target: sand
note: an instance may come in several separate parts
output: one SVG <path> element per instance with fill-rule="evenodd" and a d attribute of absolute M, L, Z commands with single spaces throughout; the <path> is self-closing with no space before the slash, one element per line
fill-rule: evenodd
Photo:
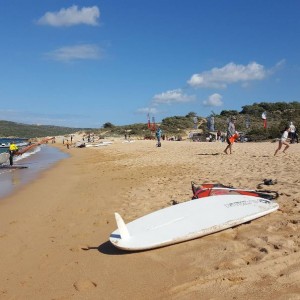
<path fill-rule="evenodd" d="M 111 146 L 96 148 L 72 148 L 68 150 L 59 143 L 53 145 L 71 153 L 71 157 L 60 162 L 40 175 L 38 179 L 0 201 L 0 299 L 300 299 L 300 177 L 299 172 L 300 144 L 291 145 L 287 155 L 272 156 L 278 144 L 269 142 L 261 143 L 238 143 L 234 145 L 232 155 L 224 155 L 225 143 L 162 142 L 162 148 L 155 148 L 155 141 L 137 141 L 128 144 L 116 139 Z M 127 222 L 161 208 L 169 206 L 172 200 L 182 202 L 191 199 L 192 194 L 190 182 L 217 182 L 242 188 L 254 189 L 265 178 L 278 180 L 276 185 L 262 187 L 278 191 L 280 210 L 269 215 L 240 226 L 198 239 L 154 250 L 135 253 L 124 252 L 116 249 L 108 241 L 109 234 L 116 229 L 114 211 L 119 212 Z"/>

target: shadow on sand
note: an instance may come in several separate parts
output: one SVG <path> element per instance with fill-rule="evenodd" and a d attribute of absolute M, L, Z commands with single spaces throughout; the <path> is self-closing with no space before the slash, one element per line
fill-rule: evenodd
<path fill-rule="evenodd" d="M 80 248 L 85 251 L 93 250 L 97 250 L 102 253 L 108 255 L 122 255 L 134 253 L 130 251 L 130 252 L 119 249 L 115 247 L 108 241 L 102 244 L 97 247 L 95 246 L 96 247 L 90 246 L 92 247 L 88 247 Z"/>

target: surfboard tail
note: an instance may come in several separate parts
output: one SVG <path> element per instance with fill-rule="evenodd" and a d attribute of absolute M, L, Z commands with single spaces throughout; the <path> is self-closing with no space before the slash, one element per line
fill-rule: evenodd
<path fill-rule="evenodd" d="M 119 229 L 119 234 L 120 232 L 121 239 L 126 239 L 130 237 L 130 235 L 127 227 L 124 221 L 120 215 L 121 214 L 115 213 L 115 217 L 118 229 Z"/>

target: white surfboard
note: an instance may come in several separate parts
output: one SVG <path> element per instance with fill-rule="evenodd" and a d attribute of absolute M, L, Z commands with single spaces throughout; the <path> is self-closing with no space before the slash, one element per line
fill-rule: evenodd
<path fill-rule="evenodd" d="M 263 216 L 277 210 L 279 206 L 276 202 L 253 196 L 235 195 L 219 195 L 189 201 L 162 209 L 144 216 L 125 225 L 124 221 L 118 213 L 115 214 L 118 229 L 113 232 L 110 236 L 110 242 L 118 248 L 130 251 L 147 250 L 177 243 L 193 239 L 226 229 L 252 220 Z"/>
<path fill-rule="evenodd" d="M 110 141 L 102 141 L 98 143 L 87 143 L 86 142 L 85 147 L 98 147 L 111 145 L 113 143 Z"/>
<path fill-rule="evenodd" d="M 0 153 L 0 164 L 6 163 L 9 159 L 10 156 L 9 153 Z"/>
<path fill-rule="evenodd" d="M 98 147 L 107 146 L 110 144 L 106 143 L 100 143 L 98 144 L 86 144 L 86 147 Z"/>
<path fill-rule="evenodd" d="M 121 143 L 134 143 L 136 141 L 134 140 L 126 140 Z"/>

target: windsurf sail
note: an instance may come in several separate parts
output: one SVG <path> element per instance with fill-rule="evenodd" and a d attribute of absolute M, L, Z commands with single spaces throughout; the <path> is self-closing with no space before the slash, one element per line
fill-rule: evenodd
<path fill-rule="evenodd" d="M 151 128 L 150 117 L 149 112 L 147 115 L 147 126 L 149 130 Z"/>
<path fill-rule="evenodd" d="M 154 116 L 152 117 L 152 121 L 151 130 L 153 131 L 157 130 L 156 129 L 155 117 Z"/>
<path fill-rule="evenodd" d="M 238 140 L 239 135 L 240 134 L 236 133 L 230 137 L 229 140 L 231 144 L 235 142 L 236 140 L 237 138 Z"/>
<path fill-rule="evenodd" d="M 23 148 L 22 148 L 15 153 L 14 155 L 21 155 L 33 148 L 39 146 L 39 145 L 47 143 L 48 141 L 54 139 L 54 137 L 49 137 L 51 138 L 46 138 L 37 143 L 34 143 L 30 144 L 27 146 Z"/>
<path fill-rule="evenodd" d="M 226 186 L 222 184 L 217 183 L 215 184 L 203 184 L 199 186 L 198 186 L 193 182 L 191 182 L 193 194 L 192 199 L 196 199 L 201 198 L 218 195 L 238 195 L 236 194 L 242 195 L 259 197 L 270 200 L 273 200 L 279 197 L 279 196 L 278 192 L 274 191 L 266 190 L 255 190 L 241 189 L 230 186 Z"/>

